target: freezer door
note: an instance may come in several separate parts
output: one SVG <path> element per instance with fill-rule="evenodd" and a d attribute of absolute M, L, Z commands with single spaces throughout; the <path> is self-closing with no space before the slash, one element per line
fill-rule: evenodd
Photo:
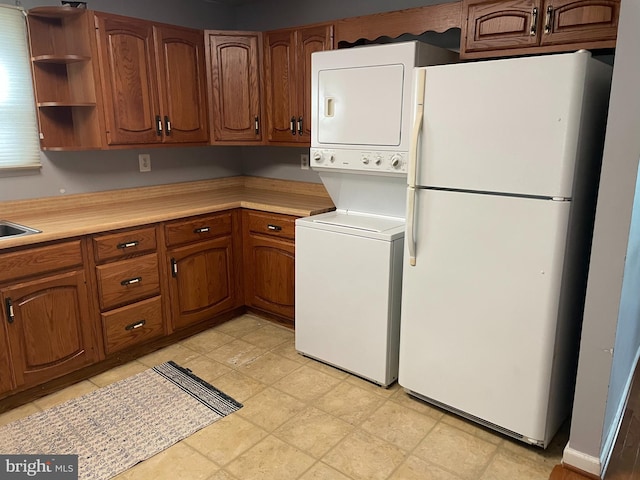
<path fill-rule="evenodd" d="M 588 51 L 568 54 L 488 61 L 430 67 L 426 67 L 426 77 L 423 124 L 418 140 L 417 185 L 458 189 L 571 198 L 581 114 L 585 72 L 590 56 Z"/>
<path fill-rule="evenodd" d="M 568 202 L 441 191 L 418 190 L 416 206 L 417 265 L 410 267 L 404 253 L 399 380 L 401 386 L 456 409 L 530 438 L 544 440 L 554 349 L 569 207 Z"/>

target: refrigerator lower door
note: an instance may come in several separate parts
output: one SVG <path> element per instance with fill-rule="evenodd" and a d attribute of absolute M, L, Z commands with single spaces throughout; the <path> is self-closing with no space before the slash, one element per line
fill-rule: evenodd
<path fill-rule="evenodd" d="M 564 253 L 570 202 L 419 189 L 416 193 L 416 266 L 409 266 L 406 250 L 403 268 L 403 283 L 400 350 L 399 383 L 406 389 L 495 426 L 537 443 L 546 440 L 552 374 Z"/>

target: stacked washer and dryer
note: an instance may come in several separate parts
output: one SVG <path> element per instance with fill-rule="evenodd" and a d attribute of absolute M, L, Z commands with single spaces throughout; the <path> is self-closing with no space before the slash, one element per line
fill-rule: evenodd
<path fill-rule="evenodd" d="M 312 58 L 312 115 L 311 166 L 317 172 L 336 206 L 334 212 L 298 219 L 296 223 L 296 350 L 303 354 L 352 373 L 382 386 L 387 386 L 397 380 L 403 252 L 406 201 L 407 169 L 414 98 L 414 67 L 457 62 L 458 55 L 448 50 L 413 41 L 313 53 Z"/>

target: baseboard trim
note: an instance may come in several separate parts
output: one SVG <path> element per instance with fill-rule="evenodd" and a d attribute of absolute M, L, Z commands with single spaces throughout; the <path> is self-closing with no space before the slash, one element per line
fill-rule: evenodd
<path fill-rule="evenodd" d="M 571 448 L 569 441 L 563 452 L 563 464 L 568 466 L 572 469 L 575 469 L 597 477 L 600 478 L 602 465 L 599 457 L 595 457 Z"/>

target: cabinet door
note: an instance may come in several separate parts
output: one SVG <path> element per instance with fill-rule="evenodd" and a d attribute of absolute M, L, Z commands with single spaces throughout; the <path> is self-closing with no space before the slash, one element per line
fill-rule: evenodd
<path fill-rule="evenodd" d="M 162 141 L 162 133 L 159 128 L 160 110 L 157 87 L 153 40 L 153 28 L 151 23 L 131 18 L 100 14 L 96 16 L 101 70 L 104 92 L 105 116 L 107 132 L 107 140 L 109 144 L 140 144 L 157 143 Z"/>
<path fill-rule="evenodd" d="M 209 141 L 207 110 L 204 38 L 202 31 L 176 27 L 163 26 L 154 28 L 157 51 L 158 70 L 161 96 L 161 107 L 163 126 L 163 143 L 203 143 Z"/>
<path fill-rule="evenodd" d="M 272 31 L 265 35 L 265 88 L 268 129 L 268 141 L 273 142 L 295 142 L 297 134 L 296 123 L 297 119 L 296 114 L 297 107 L 296 103 L 295 80 L 295 31 Z"/>
<path fill-rule="evenodd" d="M 542 45 L 596 41 L 616 40 L 620 4 L 620 0 L 546 0 L 544 6 L 544 26 L 541 41 Z"/>
<path fill-rule="evenodd" d="M 293 320 L 295 307 L 295 247 L 293 241 L 259 235 L 249 234 L 245 237 L 244 253 L 245 275 L 245 304 Z"/>
<path fill-rule="evenodd" d="M 319 51 L 330 50 L 333 46 L 333 29 L 332 25 L 325 25 L 305 28 L 298 31 L 297 52 L 296 86 L 297 88 L 297 126 L 298 132 L 297 141 L 310 144 L 311 136 L 311 53 Z"/>
<path fill-rule="evenodd" d="M 170 294 L 173 328 L 178 329 L 211 318 L 216 314 L 235 307 L 234 274 L 232 239 L 231 235 L 215 239 L 169 250 L 171 276 L 170 281 Z"/>
<path fill-rule="evenodd" d="M 6 324 L 12 356 L 15 376 L 17 386 L 26 385 L 35 385 L 78 369 L 93 362 L 97 358 L 91 326 L 87 323 L 90 318 L 87 300 L 88 296 L 83 271 L 74 271 L 27 282 L 0 290 L 0 294 L 6 313 Z"/>
<path fill-rule="evenodd" d="M 208 32 L 208 60 L 209 96 L 211 104 L 210 112 L 214 141 L 229 141 L 258 142 L 262 140 L 260 90 L 261 92 L 259 55 L 261 40 L 260 33 L 247 32 L 227 33 Z"/>
<path fill-rule="evenodd" d="M 463 19 L 466 18 L 466 36 L 463 47 L 465 52 L 506 49 L 538 45 L 543 13 L 541 8 L 542 0 L 465 0 L 463 6 Z"/>

